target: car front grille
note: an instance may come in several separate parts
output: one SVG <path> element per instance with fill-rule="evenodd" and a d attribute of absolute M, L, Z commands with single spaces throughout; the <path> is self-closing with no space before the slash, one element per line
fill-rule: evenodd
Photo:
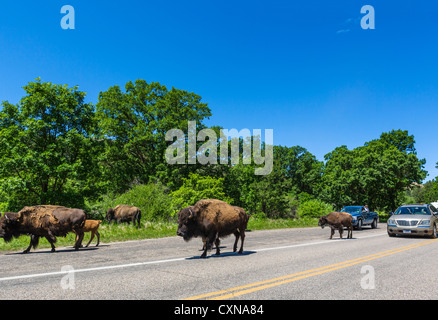
<path fill-rule="evenodd" d="M 418 224 L 419 220 L 398 220 L 396 221 L 399 226 L 416 226 Z"/>

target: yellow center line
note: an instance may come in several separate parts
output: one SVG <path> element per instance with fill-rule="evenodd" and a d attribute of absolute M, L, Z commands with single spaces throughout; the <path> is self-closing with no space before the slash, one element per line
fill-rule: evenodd
<path fill-rule="evenodd" d="M 271 279 L 257 282 L 232 288 L 209 293 L 194 296 L 184 299 L 187 300 L 193 300 L 211 297 L 212 300 L 226 299 L 269 288 L 283 284 L 288 283 L 302 279 L 340 269 L 361 263 L 380 258 L 397 253 L 426 245 L 438 240 L 428 240 L 419 243 L 381 252 L 366 256 L 330 265 L 296 273 Z"/>

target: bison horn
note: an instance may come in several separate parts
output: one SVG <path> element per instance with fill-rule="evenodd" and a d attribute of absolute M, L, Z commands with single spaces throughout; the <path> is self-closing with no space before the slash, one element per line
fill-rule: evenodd
<path fill-rule="evenodd" d="M 194 216 L 194 214 L 190 208 L 189 210 L 189 214 L 190 212 L 189 218 L 193 218 Z"/>

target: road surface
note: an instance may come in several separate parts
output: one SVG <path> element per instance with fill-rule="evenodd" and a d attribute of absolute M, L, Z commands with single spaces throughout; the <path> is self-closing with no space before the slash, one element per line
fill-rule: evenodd
<path fill-rule="evenodd" d="M 200 259 L 202 242 L 199 238 L 185 243 L 181 237 L 175 237 L 118 243 L 103 243 L 97 248 L 93 246 L 76 252 L 71 248 L 57 248 L 57 252 L 51 254 L 50 249 L 34 250 L 25 255 L 17 252 L 0 253 L 0 299 L 172 299 L 242 299 L 246 300 L 349 299 L 438 299 L 437 281 L 438 277 L 438 241 L 425 238 L 389 238 L 386 233 L 386 224 L 379 224 L 377 229 L 365 228 L 361 231 L 354 231 L 353 238 L 340 240 L 337 232 L 333 240 L 329 240 L 330 229 L 312 228 L 272 230 L 247 232 L 243 254 L 231 253 L 234 236 L 224 239 L 221 245 L 222 256 L 214 256 L 214 249 L 206 259 Z"/>

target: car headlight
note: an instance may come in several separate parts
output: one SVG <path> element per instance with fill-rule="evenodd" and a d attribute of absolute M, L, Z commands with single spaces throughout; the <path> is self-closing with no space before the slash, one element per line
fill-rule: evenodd
<path fill-rule="evenodd" d="M 419 224 L 417 225 L 422 226 L 430 226 L 430 220 L 421 220 Z"/>
<path fill-rule="evenodd" d="M 388 219 L 387 224 L 391 225 L 395 225 L 396 223 L 395 219 Z"/>

